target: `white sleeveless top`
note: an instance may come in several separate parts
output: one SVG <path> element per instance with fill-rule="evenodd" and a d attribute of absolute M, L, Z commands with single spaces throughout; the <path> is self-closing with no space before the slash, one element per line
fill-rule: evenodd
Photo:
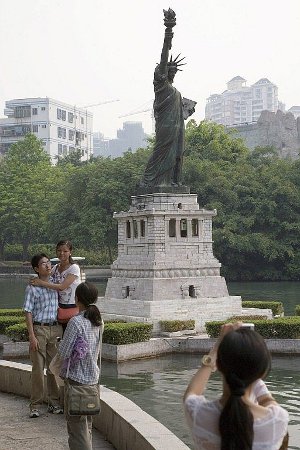
<path fill-rule="evenodd" d="M 80 282 L 80 267 L 76 264 L 71 264 L 66 270 L 61 273 L 58 270 L 58 265 L 55 265 L 52 270 L 51 277 L 53 282 L 57 284 L 62 284 L 68 274 L 73 274 L 76 278 L 70 286 L 64 290 L 58 292 L 59 298 L 59 303 L 66 304 L 75 304 L 75 292 L 77 287 Z"/>
<path fill-rule="evenodd" d="M 192 432 L 192 436 L 195 443 L 195 450 L 220 450 L 221 442 L 219 431 L 219 420 L 222 408 L 219 400 L 209 401 L 202 395 L 189 395 L 185 400 L 184 407 L 188 424 Z M 288 422 L 288 412 L 279 405 L 270 405 L 268 408 L 269 412 L 265 417 L 254 420 L 254 437 L 252 450 L 279 450 L 282 443 L 283 439 L 287 432 Z M 259 380 L 254 387 L 253 394 L 256 398 L 269 392 L 262 380 Z"/>

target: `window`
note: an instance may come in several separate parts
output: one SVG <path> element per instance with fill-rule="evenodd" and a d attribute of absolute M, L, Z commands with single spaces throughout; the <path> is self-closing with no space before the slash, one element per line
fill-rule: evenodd
<path fill-rule="evenodd" d="M 74 114 L 72 112 L 68 112 L 68 121 L 69 123 L 73 123 L 74 119 Z"/>
<path fill-rule="evenodd" d="M 145 237 L 145 220 L 141 220 L 140 223 L 140 225 L 141 237 Z"/>
<path fill-rule="evenodd" d="M 67 145 L 63 145 L 63 154 L 65 157 L 68 153 L 68 149 Z"/>
<path fill-rule="evenodd" d="M 131 226 L 130 221 L 127 221 L 126 224 L 126 236 L 127 238 L 131 238 Z"/>
<path fill-rule="evenodd" d="M 197 297 L 196 296 L 195 288 L 194 285 L 190 285 L 189 288 L 189 296 L 193 298 Z"/>
<path fill-rule="evenodd" d="M 60 119 L 61 121 L 62 113 L 61 115 L 62 111 L 62 110 L 58 108 L 57 109 L 57 119 Z"/>
<path fill-rule="evenodd" d="M 45 124 L 40 127 L 45 128 L 47 127 L 47 126 Z"/>
<path fill-rule="evenodd" d="M 64 121 L 66 121 L 66 111 L 65 110 L 61 110 L 61 119 Z"/>
<path fill-rule="evenodd" d="M 198 219 L 192 219 L 192 236 L 198 236 L 199 234 L 199 232 Z"/>
<path fill-rule="evenodd" d="M 69 146 L 69 153 L 73 153 L 75 151 L 75 147 L 71 146 Z"/>
<path fill-rule="evenodd" d="M 138 230 L 137 221 L 135 220 L 133 220 L 133 232 L 134 238 L 137 238 L 138 236 Z"/>
<path fill-rule="evenodd" d="M 64 128 L 58 127 L 58 137 L 61 138 L 66 139 L 66 129 Z"/>
<path fill-rule="evenodd" d="M 169 237 L 176 237 L 176 219 L 170 219 L 169 224 Z"/>
<path fill-rule="evenodd" d="M 181 219 L 180 222 L 180 233 L 181 237 L 187 237 L 187 219 Z"/>
<path fill-rule="evenodd" d="M 45 107 L 41 107 L 41 111 L 45 111 L 46 108 Z"/>
<path fill-rule="evenodd" d="M 62 155 L 62 144 L 58 144 L 58 155 Z"/>
<path fill-rule="evenodd" d="M 84 119 L 85 118 L 81 117 L 81 124 L 84 124 Z"/>
<path fill-rule="evenodd" d="M 36 108 L 32 108 L 32 115 L 37 115 L 38 113 L 38 109 Z"/>
<path fill-rule="evenodd" d="M 33 125 L 32 128 L 32 132 L 38 132 L 38 125 Z"/>
<path fill-rule="evenodd" d="M 75 133 L 75 131 L 73 130 L 69 130 L 68 132 L 69 140 L 74 141 Z"/>

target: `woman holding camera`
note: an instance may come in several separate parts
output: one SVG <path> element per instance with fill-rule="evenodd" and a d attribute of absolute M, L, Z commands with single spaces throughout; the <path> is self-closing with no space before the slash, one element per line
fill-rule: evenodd
<path fill-rule="evenodd" d="M 209 354 L 202 357 L 202 365 L 192 379 L 187 388 L 184 397 L 184 406 L 188 423 L 192 433 L 197 450 L 277 450 L 287 448 L 287 438 L 288 415 L 287 411 L 278 405 L 262 380 L 269 372 L 271 364 L 270 354 L 262 337 L 255 331 L 242 326 L 242 323 L 223 325 L 220 337 Z M 211 401 L 206 399 L 203 394 L 210 375 L 217 369 L 221 372 L 223 380 L 223 392 L 220 399 Z"/>

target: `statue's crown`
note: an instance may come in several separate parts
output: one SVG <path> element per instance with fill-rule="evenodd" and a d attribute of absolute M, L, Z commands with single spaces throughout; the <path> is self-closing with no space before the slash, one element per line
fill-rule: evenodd
<path fill-rule="evenodd" d="M 168 61 L 168 65 L 169 69 L 171 67 L 177 68 L 175 69 L 180 71 L 182 70 L 177 67 L 187 64 L 185 63 L 181 63 L 185 58 L 185 57 L 178 59 L 180 55 L 179 53 L 178 56 L 173 60 L 171 55 L 169 63 Z"/>

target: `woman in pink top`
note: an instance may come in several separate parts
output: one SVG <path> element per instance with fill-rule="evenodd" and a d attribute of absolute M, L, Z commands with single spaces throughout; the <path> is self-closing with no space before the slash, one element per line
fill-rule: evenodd
<path fill-rule="evenodd" d="M 271 357 L 263 338 L 253 330 L 245 328 L 241 323 L 223 325 L 220 337 L 211 351 L 202 358 L 202 365 L 192 379 L 187 388 L 184 397 L 184 406 L 188 423 L 191 429 L 195 445 L 197 450 L 278 450 L 287 448 L 287 440 L 288 412 L 281 407 L 276 402 L 261 379 L 268 375 L 271 364 Z M 203 393 L 211 374 L 216 368 L 221 372 L 223 380 L 223 392 L 221 398 L 213 401 L 205 399 Z"/>

